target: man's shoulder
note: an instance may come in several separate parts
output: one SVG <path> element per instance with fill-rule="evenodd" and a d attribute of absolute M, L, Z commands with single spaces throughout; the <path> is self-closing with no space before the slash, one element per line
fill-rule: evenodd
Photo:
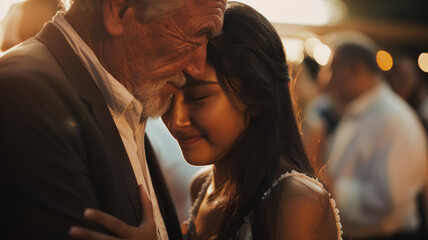
<path fill-rule="evenodd" d="M 0 87 L 4 89 L 8 89 L 12 91 L 16 88 L 23 86 L 36 89 L 43 86 L 51 88 L 55 85 L 60 84 L 60 82 L 65 82 L 66 76 L 63 70 L 49 50 L 43 43 L 36 39 L 32 38 L 9 50 L 0 59 Z"/>
<path fill-rule="evenodd" d="M 62 72 L 60 67 L 55 59 L 47 47 L 41 42 L 35 38 L 32 38 L 18 45 L 6 52 L 4 54 L 0 59 L 0 75 L 16 75 L 21 76 L 24 74 L 29 74 L 37 77 L 37 73 L 54 74 L 58 75 Z"/>
<path fill-rule="evenodd" d="M 417 116 L 416 112 L 402 99 L 397 95 L 387 86 L 385 86 L 380 93 L 379 97 L 378 97 L 374 107 L 371 109 L 370 113 L 362 124 L 364 126 L 359 133 L 365 135 L 369 144 L 375 142 L 378 144 L 384 144 L 390 141 L 401 141 L 407 144 L 414 141 L 416 139 L 420 142 L 424 142 L 425 135 L 424 134 L 424 130 L 420 121 Z"/>
<path fill-rule="evenodd" d="M 389 86 L 383 85 L 377 95 L 375 99 L 364 116 L 365 121 L 370 123 L 370 125 L 375 126 L 379 130 L 383 128 L 396 127 L 403 124 L 414 124 L 418 122 L 418 119 L 414 110 L 402 99 L 389 88 Z"/>
<path fill-rule="evenodd" d="M 391 127 L 403 127 L 403 125 L 408 125 L 408 127 L 418 126 L 419 129 L 420 122 L 414 109 L 412 109 L 410 105 L 401 98 L 390 89 L 389 88 L 385 90 L 382 105 L 383 110 L 382 119 Z"/>

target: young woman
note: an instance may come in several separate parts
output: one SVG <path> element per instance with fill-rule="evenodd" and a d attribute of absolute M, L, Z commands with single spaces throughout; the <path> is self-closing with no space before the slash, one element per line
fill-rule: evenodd
<path fill-rule="evenodd" d="M 185 158 L 190 164 L 201 165 L 212 165 L 212 167 L 200 172 L 195 176 L 191 185 L 191 194 L 193 202 L 190 219 L 183 226 L 184 239 L 321 239 L 330 240 L 341 239 L 341 229 L 334 202 L 321 183 L 313 178 L 314 173 L 307 158 L 293 111 L 289 87 L 290 79 L 282 44 L 278 35 L 267 19 L 250 7 L 239 3 L 230 3 L 225 13 L 223 33 L 209 42 L 207 49 L 207 71 L 204 79 L 189 79 L 183 88 L 175 95 L 170 110 L 162 117 L 165 123 L 180 145 Z M 109 230 L 118 234 L 124 231 L 123 225 L 120 230 L 108 226 Z"/>

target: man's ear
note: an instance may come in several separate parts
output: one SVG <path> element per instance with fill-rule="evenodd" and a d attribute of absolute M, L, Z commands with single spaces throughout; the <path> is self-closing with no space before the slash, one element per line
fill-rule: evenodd
<path fill-rule="evenodd" d="M 122 34 L 124 30 L 124 28 L 122 18 L 128 8 L 128 3 L 124 0 L 105 0 L 103 4 L 103 20 L 104 26 L 108 34 L 112 36 L 118 36 Z"/>

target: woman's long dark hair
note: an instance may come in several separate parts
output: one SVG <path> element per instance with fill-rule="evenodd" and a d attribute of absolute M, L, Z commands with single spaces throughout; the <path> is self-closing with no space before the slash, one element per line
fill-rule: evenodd
<path fill-rule="evenodd" d="M 228 199 L 224 205 L 225 214 L 221 222 L 221 226 L 215 239 L 231 239 L 242 225 L 244 217 L 252 210 L 257 211 L 263 193 L 277 176 L 279 168 L 285 171 L 295 170 L 313 176 L 313 171 L 306 154 L 293 110 L 289 87 L 290 77 L 282 42 L 274 28 L 265 17 L 247 5 L 235 2 L 229 3 L 225 14 L 222 34 L 208 42 L 208 63 L 216 69 L 219 84 L 228 96 L 237 96 L 248 108 L 249 124 L 236 142 L 222 157 L 221 161 L 230 161 L 232 175 L 219 194 Z"/>

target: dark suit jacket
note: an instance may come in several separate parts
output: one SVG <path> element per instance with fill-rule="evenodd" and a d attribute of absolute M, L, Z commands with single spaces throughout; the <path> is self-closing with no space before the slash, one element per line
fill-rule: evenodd
<path fill-rule="evenodd" d="M 82 213 L 86 207 L 96 208 L 113 215 L 132 225 L 139 225 L 143 211 L 139 199 L 138 188 L 130 162 L 116 127 L 103 98 L 94 81 L 59 31 L 49 22 L 39 34 L 6 54 L 0 60 L 0 233 L 0 239 L 67 239 L 70 225 L 79 225 L 102 231 L 100 227 L 84 220 Z M 149 144 L 146 144 L 147 159 L 157 197 L 170 239 L 182 239 L 176 213 L 158 164 Z"/>

